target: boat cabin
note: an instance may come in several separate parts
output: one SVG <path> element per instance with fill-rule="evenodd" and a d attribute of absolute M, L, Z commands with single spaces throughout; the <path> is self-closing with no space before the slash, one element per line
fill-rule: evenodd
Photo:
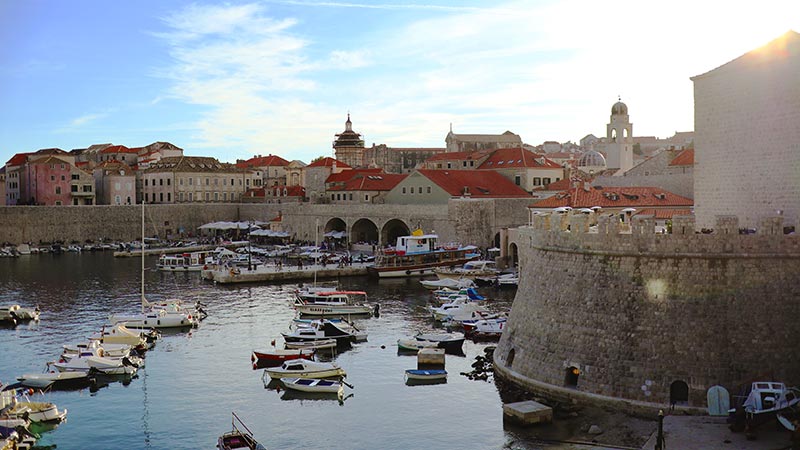
<path fill-rule="evenodd" d="M 410 236 L 401 236 L 397 238 L 396 246 L 394 250 L 398 255 L 433 252 L 437 249 L 437 242 L 438 236 L 433 234 L 426 234 L 428 235 Z"/>

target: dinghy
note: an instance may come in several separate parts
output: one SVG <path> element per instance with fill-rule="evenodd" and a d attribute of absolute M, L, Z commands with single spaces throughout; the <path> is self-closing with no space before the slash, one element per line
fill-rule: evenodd
<path fill-rule="evenodd" d="M 446 380 L 447 376 L 446 370 L 437 370 L 439 369 L 426 370 L 408 369 L 405 371 L 405 375 L 408 380 L 433 381 Z"/>
<path fill-rule="evenodd" d="M 299 360 L 285 361 L 280 367 L 265 369 L 264 374 L 269 376 L 274 379 L 278 379 L 286 377 L 315 378 L 344 377 L 346 373 L 343 369 L 334 363 L 308 361 L 308 360 Z"/>
<path fill-rule="evenodd" d="M 232 430 L 218 437 L 217 448 L 220 450 L 233 450 L 238 449 L 261 450 L 266 450 L 266 448 L 255 440 L 253 434 L 235 413 L 232 413 Z M 239 430 L 240 425 L 244 430 Z M 236 425 L 238 421 L 239 426 Z"/>
<path fill-rule="evenodd" d="M 251 362 L 255 363 L 262 362 L 280 362 L 297 359 L 305 359 L 312 360 L 315 352 L 313 349 L 274 349 L 267 351 L 258 351 L 254 350 L 251 354 Z"/>
<path fill-rule="evenodd" d="M 282 378 L 281 381 L 285 388 L 306 392 L 317 393 L 335 393 L 342 397 L 343 394 L 343 384 L 339 381 L 318 379 L 302 378 Z"/>

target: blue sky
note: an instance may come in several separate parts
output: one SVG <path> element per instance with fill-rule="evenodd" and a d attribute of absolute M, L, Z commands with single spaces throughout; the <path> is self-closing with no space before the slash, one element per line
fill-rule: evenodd
<path fill-rule="evenodd" d="M 347 112 L 366 142 L 401 147 L 442 147 L 451 123 L 456 133 L 500 133 L 509 129 L 534 146 L 546 140 L 577 141 L 588 133 L 603 136 L 611 107 L 619 95 L 628 104 L 635 135 L 666 136 L 693 129 L 693 87 L 689 77 L 712 69 L 792 29 L 800 32 L 800 2 L 792 0 L 749 2 L 675 0 L 668 2 L 574 0 L 509 2 L 461 1 L 426 1 L 421 3 L 353 1 L 233 1 L 225 3 L 176 1 L 0 0 L 0 164 L 15 154 L 54 146 L 67 150 L 108 142 L 134 147 L 165 140 L 184 148 L 187 155 L 213 156 L 225 161 L 270 153 L 307 162 L 318 155 L 330 155 L 334 134 L 343 130 Z"/>

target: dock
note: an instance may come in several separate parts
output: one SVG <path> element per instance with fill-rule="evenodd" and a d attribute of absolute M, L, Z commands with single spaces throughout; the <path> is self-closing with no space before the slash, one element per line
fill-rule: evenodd
<path fill-rule="evenodd" d="M 224 247 L 229 249 L 247 246 L 247 241 L 243 242 L 237 242 L 220 245 L 216 244 L 201 245 L 181 247 L 165 247 L 146 249 L 145 248 L 144 255 L 147 256 L 166 254 L 188 253 L 202 251 L 212 251 L 219 247 Z M 139 249 L 134 249 L 131 251 L 115 251 L 113 254 L 114 257 L 140 257 L 143 252 Z"/>
<path fill-rule="evenodd" d="M 552 422 L 553 412 L 552 408 L 532 400 L 506 404 L 503 405 L 503 411 L 504 417 L 523 425 Z"/>
<path fill-rule="evenodd" d="M 264 282 L 280 282 L 301 281 L 356 276 L 363 276 L 368 274 L 367 264 L 353 263 L 352 266 L 339 267 L 335 265 L 330 265 L 323 267 L 319 265 L 306 266 L 302 269 L 295 267 L 285 267 L 279 268 L 274 265 L 263 265 L 251 270 L 244 268 L 203 270 L 202 275 L 203 279 L 209 280 L 219 284 L 249 283 Z"/>

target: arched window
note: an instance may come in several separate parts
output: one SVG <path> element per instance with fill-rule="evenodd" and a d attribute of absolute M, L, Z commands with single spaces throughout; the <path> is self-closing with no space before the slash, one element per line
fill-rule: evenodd
<path fill-rule="evenodd" d="M 515 349 L 512 348 L 509 352 L 507 358 L 507 365 L 509 369 L 511 369 L 514 361 L 515 355 Z"/>
<path fill-rule="evenodd" d="M 683 405 L 688 404 L 689 396 L 689 388 L 687 383 L 681 380 L 676 380 L 671 383 L 670 388 L 670 403 L 672 406 L 677 405 Z"/>
<path fill-rule="evenodd" d="M 565 387 L 578 388 L 578 383 L 579 377 L 581 372 L 579 368 L 572 366 L 565 369 L 565 379 L 564 383 Z"/>

